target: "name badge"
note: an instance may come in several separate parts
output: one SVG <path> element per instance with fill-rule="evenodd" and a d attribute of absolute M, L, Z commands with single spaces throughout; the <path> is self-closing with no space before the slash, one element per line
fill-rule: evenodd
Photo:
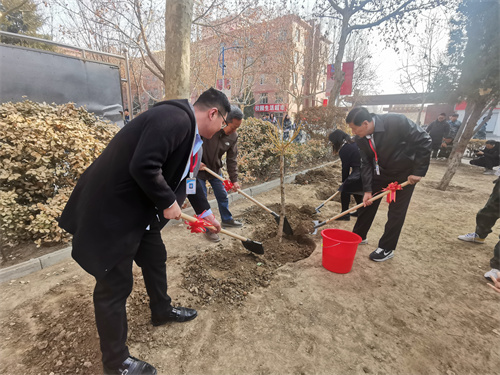
<path fill-rule="evenodd" d="M 186 181 L 186 194 L 190 195 L 195 194 L 196 194 L 196 179 L 194 178 L 187 178 Z"/>

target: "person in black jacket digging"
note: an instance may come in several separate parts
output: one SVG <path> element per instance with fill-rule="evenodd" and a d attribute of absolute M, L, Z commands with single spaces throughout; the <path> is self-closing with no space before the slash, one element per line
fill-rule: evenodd
<path fill-rule="evenodd" d="M 369 113 L 365 107 L 358 107 L 351 110 L 345 119 L 355 136 L 355 140 L 360 150 L 361 160 L 361 172 L 364 194 L 363 201 L 365 208 L 360 211 L 353 232 L 361 236 L 365 241 L 381 200 L 368 201 L 376 194 L 393 182 L 403 183 L 408 180 L 411 184 L 396 193 L 396 200 L 389 205 L 388 217 L 384 232 L 378 243 L 378 248 L 370 254 L 370 259 L 374 261 L 384 261 L 393 257 L 405 218 L 409 203 L 415 186 L 427 172 L 430 160 L 431 146 L 431 138 L 425 131 L 403 115 L 395 114 L 376 115 Z"/>
<path fill-rule="evenodd" d="M 361 165 L 360 155 L 358 147 L 353 141 L 349 135 L 339 129 L 335 129 L 329 136 L 329 139 L 332 144 L 333 154 L 338 154 L 342 164 L 342 185 L 338 188 L 341 192 L 341 206 L 342 212 L 347 211 L 351 199 L 351 195 L 353 195 L 355 200 L 358 204 L 362 202 L 363 189 L 361 179 L 360 167 Z M 336 220 L 350 220 L 350 215 L 344 215 Z M 352 216 L 357 216 L 357 212 L 355 213 L 351 213 Z"/>
<path fill-rule="evenodd" d="M 193 106 L 186 100 L 171 100 L 161 102 L 132 120 L 119 131 L 100 155 L 81 176 L 59 220 L 59 225 L 73 235 L 72 246 L 72 255 L 82 268 L 95 277 L 96 281 L 93 298 L 97 330 L 99 335 L 104 374 L 156 374 L 156 369 L 152 365 L 131 356 L 126 345 L 127 335 L 126 301 L 133 288 L 132 268 L 134 260 L 141 269 L 150 302 L 151 322 L 155 327 L 171 322 L 184 322 L 194 319 L 197 315 L 196 310 L 172 305 L 170 297 L 167 293 L 166 262 L 167 255 L 160 231 L 169 219 L 180 219 L 181 211 L 178 202 L 182 203 L 188 194 L 192 205 L 198 214 L 205 212 L 204 218 L 220 231 L 220 225 L 211 212 L 210 207 L 200 185 L 193 191 L 202 157 L 201 137 L 210 138 L 219 130 L 230 107 L 227 97 L 220 91 L 209 89 L 201 95 Z"/>

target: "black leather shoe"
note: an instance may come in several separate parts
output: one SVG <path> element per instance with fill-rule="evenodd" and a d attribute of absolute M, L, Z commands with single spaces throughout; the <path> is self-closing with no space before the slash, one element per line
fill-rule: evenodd
<path fill-rule="evenodd" d="M 193 309 L 182 307 L 174 307 L 167 316 L 156 318 L 158 317 L 152 317 L 151 323 L 152 321 L 153 326 L 157 326 L 165 324 L 169 322 L 186 322 L 195 319 L 197 316 L 197 311 Z"/>
<path fill-rule="evenodd" d="M 347 214 L 343 216 L 338 218 L 338 219 L 335 220 L 342 221 L 350 221 L 350 215 L 347 215 Z"/>
<path fill-rule="evenodd" d="M 358 211 L 357 210 L 351 213 L 350 212 L 350 216 L 354 217 L 358 217 Z"/>
<path fill-rule="evenodd" d="M 117 368 L 109 368 L 103 365 L 104 374 L 107 375 L 117 374 L 120 375 L 133 375 L 138 374 L 153 375 L 157 375 L 157 370 L 151 365 L 146 362 L 140 360 L 131 356 L 130 356 Z"/>
<path fill-rule="evenodd" d="M 221 225 L 222 225 L 223 228 L 230 227 L 230 228 L 233 227 L 233 228 L 242 227 L 243 225 L 243 223 L 233 219 L 226 221 L 222 221 Z"/>

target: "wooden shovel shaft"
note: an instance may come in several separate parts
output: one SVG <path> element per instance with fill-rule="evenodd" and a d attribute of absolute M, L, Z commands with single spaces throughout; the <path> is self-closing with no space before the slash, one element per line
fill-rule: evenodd
<path fill-rule="evenodd" d="M 246 241 L 248 240 L 247 238 L 234 233 L 226 230 L 225 229 L 221 229 L 220 232 L 221 233 L 225 234 L 234 238 L 238 239 L 242 241 Z M 181 214 L 181 218 L 190 222 L 195 222 L 198 220 L 197 219 L 186 214 L 182 213 Z M 206 228 L 213 229 L 214 231 L 217 229 L 213 226 L 206 226 Z"/>
<path fill-rule="evenodd" d="M 361 203 L 331 218 L 324 222 L 324 224 L 328 224 L 330 222 L 339 218 L 364 206 L 363 203 Z M 368 200 L 371 202 L 382 198 L 388 195 L 391 191 L 389 190 L 375 196 Z M 411 183 L 408 181 L 405 182 L 401 184 L 402 189 L 403 188 Z"/>
<path fill-rule="evenodd" d="M 324 200 L 323 205 L 330 201 L 331 200 L 341 192 L 339 191 L 338 191 L 331 196 L 325 201 Z"/>
<path fill-rule="evenodd" d="M 273 213 L 273 211 L 256 200 L 252 197 L 245 193 L 239 189 L 236 189 L 237 192 L 253 202 L 258 205 L 262 208 L 271 213 Z M 213 176 L 217 178 L 222 181 L 224 181 L 224 180 L 221 176 L 217 174 L 213 171 L 206 167 L 205 166 L 204 170 Z"/>

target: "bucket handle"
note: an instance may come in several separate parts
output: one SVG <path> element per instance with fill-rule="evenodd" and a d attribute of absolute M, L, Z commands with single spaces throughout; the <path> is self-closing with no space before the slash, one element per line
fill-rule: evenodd
<path fill-rule="evenodd" d="M 340 245 L 341 243 L 340 242 L 334 245 L 331 245 L 327 247 L 324 247 L 323 243 L 322 245 L 323 249 L 328 248 L 334 247 Z"/>

